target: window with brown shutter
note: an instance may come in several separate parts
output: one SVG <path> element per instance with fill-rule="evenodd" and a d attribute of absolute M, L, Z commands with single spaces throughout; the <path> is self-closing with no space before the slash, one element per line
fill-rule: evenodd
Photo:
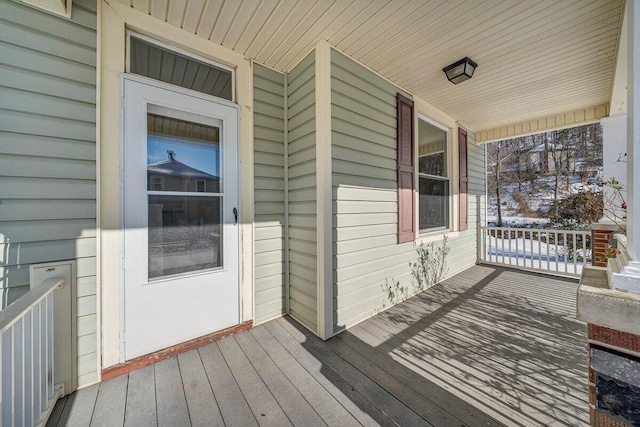
<path fill-rule="evenodd" d="M 413 101 L 397 93 L 397 170 L 398 192 L 398 243 L 401 243 L 413 241 L 415 236 L 414 205 L 414 132 Z"/>
<path fill-rule="evenodd" d="M 459 127 L 458 132 L 459 154 L 459 230 L 463 231 L 468 229 L 468 174 L 467 151 L 467 132 Z"/>

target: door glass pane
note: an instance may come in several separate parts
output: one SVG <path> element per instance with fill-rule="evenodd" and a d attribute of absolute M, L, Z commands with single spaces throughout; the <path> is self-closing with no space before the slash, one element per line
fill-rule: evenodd
<path fill-rule="evenodd" d="M 148 236 L 149 242 L 148 255 L 149 279 L 213 268 L 222 267 L 222 196 L 209 196 L 205 197 L 148 195 Z"/>
<path fill-rule="evenodd" d="M 220 178 L 221 167 L 220 154 L 220 127 L 153 113 L 147 113 L 147 177 L 148 203 L 148 278 L 151 279 L 222 267 L 222 217 L 223 199 Z M 177 196 L 175 192 L 186 193 Z"/>
<path fill-rule="evenodd" d="M 220 193 L 220 127 L 207 125 L 150 113 L 147 116 L 147 190 L 152 191 L 168 191 L 191 192 Z"/>

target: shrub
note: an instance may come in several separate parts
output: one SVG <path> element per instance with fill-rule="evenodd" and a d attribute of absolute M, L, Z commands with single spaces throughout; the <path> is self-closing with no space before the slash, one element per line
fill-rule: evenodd
<path fill-rule="evenodd" d="M 587 226 L 594 222 L 596 222 L 602 218 L 604 205 L 602 193 L 598 192 L 580 191 L 558 200 L 552 203 L 548 214 L 549 221 L 549 227 L 554 228 L 571 229 L 582 226 Z"/>

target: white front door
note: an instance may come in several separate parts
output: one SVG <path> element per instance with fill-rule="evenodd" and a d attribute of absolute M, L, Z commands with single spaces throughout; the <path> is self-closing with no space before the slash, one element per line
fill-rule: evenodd
<path fill-rule="evenodd" d="M 189 95 L 161 84 L 144 83 L 124 77 L 124 95 L 124 337 L 125 359 L 129 360 L 240 323 L 239 292 L 238 159 L 238 109 L 234 106 L 205 96 Z"/>

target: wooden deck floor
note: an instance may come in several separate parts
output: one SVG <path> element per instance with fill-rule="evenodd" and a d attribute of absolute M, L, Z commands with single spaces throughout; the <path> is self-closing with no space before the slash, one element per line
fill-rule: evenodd
<path fill-rule="evenodd" d="M 476 266 L 409 300 L 378 315 L 324 343 L 287 318 L 278 319 L 220 341 L 71 394 L 58 402 L 47 426 L 185 426 L 192 425 L 343 426 L 372 425 L 427 426 L 538 426 L 561 425 L 580 426 L 588 424 L 586 382 L 585 325 L 574 319 L 577 283 L 495 267 Z"/>

